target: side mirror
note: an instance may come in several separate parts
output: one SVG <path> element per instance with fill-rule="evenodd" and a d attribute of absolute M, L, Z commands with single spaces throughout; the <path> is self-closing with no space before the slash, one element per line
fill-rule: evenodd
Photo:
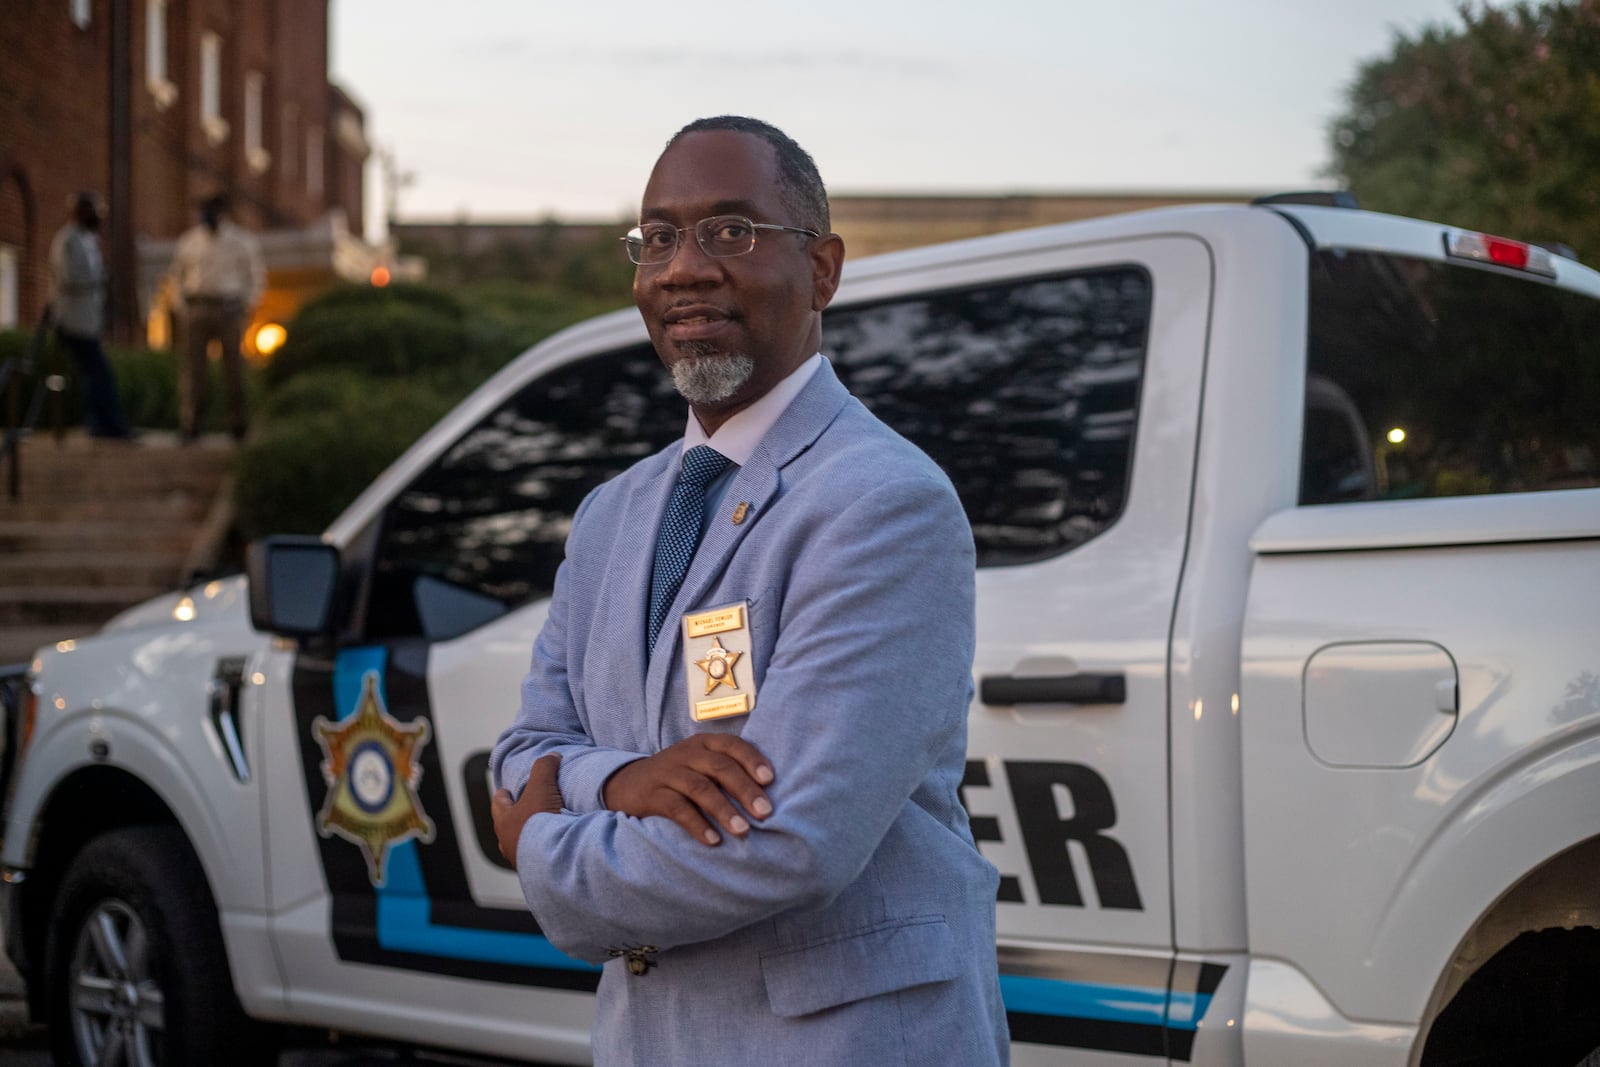
<path fill-rule="evenodd" d="M 253 626 L 259 631 L 297 637 L 318 637 L 331 630 L 340 572 L 338 549 L 315 537 L 279 535 L 270 537 L 250 546 L 247 556 L 250 613 Z"/>

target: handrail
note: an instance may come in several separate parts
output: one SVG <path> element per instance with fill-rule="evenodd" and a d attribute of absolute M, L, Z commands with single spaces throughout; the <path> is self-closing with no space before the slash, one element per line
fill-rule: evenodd
<path fill-rule="evenodd" d="M 14 501 L 20 496 L 20 440 L 32 433 L 39 419 L 47 392 L 61 392 L 62 382 L 58 375 L 42 375 L 35 385 L 26 416 L 19 420 L 18 411 L 22 376 L 32 374 L 39 365 L 48 339 L 52 307 L 47 303 L 22 357 L 11 357 L 0 365 L 0 391 L 5 397 L 5 433 L 0 439 L 0 462 L 5 462 L 8 468 L 7 481 L 9 498 Z"/>

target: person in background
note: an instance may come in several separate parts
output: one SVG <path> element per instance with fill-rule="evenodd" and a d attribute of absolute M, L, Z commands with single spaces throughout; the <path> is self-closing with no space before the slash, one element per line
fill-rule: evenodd
<path fill-rule="evenodd" d="M 241 347 L 242 332 L 265 287 L 265 273 L 259 247 L 253 235 L 230 220 L 227 197 L 217 193 L 200 204 L 200 222 L 183 234 L 177 244 L 171 275 L 176 302 L 180 366 L 180 423 L 184 440 L 194 440 L 205 428 L 208 409 L 208 348 L 212 341 L 219 342 L 228 409 L 229 430 L 237 441 L 244 437 L 248 427 Z"/>
<path fill-rule="evenodd" d="M 60 343 L 68 350 L 82 375 L 86 428 L 92 437 L 129 440 L 131 433 L 121 406 L 115 376 L 101 344 L 109 282 L 97 235 L 102 218 L 97 195 L 83 191 L 70 199 L 70 219 L 54 236 L 50 250 L 50 316 Z"/>

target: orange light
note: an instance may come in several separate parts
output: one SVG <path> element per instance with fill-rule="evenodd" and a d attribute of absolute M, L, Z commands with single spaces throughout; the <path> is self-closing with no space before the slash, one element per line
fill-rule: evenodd
<path fill-rule="evenodd" d="M 391 274 L 389 270 L 386 266 L 380 265 L 373 268 L 370 278 L 371 284 L 376 287 L 386 287 L 390 282 L 391 278 Z"/>
<path fill-rule="evenodd" d="M 255 348 L 263 356 L 269 356 L 279 349 L 285 341 L 287 336 L 286 330 L 281 324 L 268 322 L 259 327 L 255 335 Z"/>

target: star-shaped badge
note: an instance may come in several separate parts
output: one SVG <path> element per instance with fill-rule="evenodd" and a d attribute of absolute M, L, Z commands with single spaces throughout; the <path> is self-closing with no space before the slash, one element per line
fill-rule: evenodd
<path fill-rule="evenodd" d="M 734 678 L 733 668 L 743 653 L 738 651 L 730 651 L 722 646 L 719 638 L 713 638 L 712 646 L 706 650 L 706 658 L 695 661 L 695 665 L 707 674 L 705 694 L 710 695 L 719 685 L 738 690 L 738 685 Z"/>
<path fill-rule="evenodd" d="M 328 790 L 316 827 L 321 836 L 338 835 L 362 848 L 373 886 L 385 885 L 385 857 L 390 847 L 412 838 L 427 844 L 434 839 L 435 825 L 423 810 L 416 790 L 421 778 L 420 751 L 429 739 L 429 722 L 421 719 L 404 726 L 389 715 L 377 690 L 378 673 L 370 670 L 365 676 L 356 712 L 335 724 L 320 716 L 313 721 L 313 733 L 325 756 L 321 768 Z"/>

